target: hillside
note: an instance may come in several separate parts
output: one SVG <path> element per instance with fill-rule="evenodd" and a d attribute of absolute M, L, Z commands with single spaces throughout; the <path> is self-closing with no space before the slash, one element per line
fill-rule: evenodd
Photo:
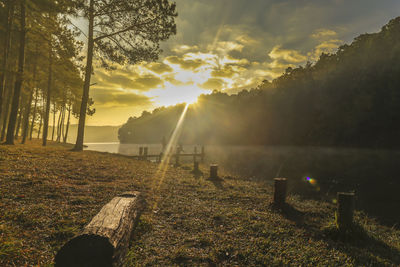
<path fill-rule="evenodd" d="M 395 266 L 400 264 L 400 231 L 395 227 L 382 226 L 362 213 L 356 212 L 355 218 L 357 226 L 353 232 L 345 236 L 338 235 L 334 223 L 335 206 L 329 203 L 307 200 L 294 195 L 288 197 L 288 204 L 282 211 L 271 207 L 272 189 L 268 183 L 256 182 L 222 174 L 222 180 L 213 182 L 208 179 L 203 165 L 204 177 L 193 176 L 188 167 L 170 168 L 163 177 L 157 175 L 157 165 L 149 162 L 137 161 L 124 156 L 88 151 L 78 153 L 69 151 L 69 147 L 50 142 L 49 147 L 43 148 L 37 140 L 26 145 L 0 146 L 0 266 L 46 266 L 52 263 L 54 255 L 59 247 L 83 228 L 105 203 L 121 192 L 128 190 L 138 190 L 145 193 L 149 208 L 142 216 L 134 237 L 133 244 L 127 260 L 127 266 L 149 265 L 160 266 L 185 265 L 220 266 L 288 265 L 373 266 Z"/>
<path fill-rule="evenodd" d="M 398 89 L 400 85 L 400 16 L 384 26 L 380 32 L 360 35 L 350 44 L 341 46 L 335 54 L 322 54 L 317 62 L 296 68 L 288 68 L 283 75 L 271 82 L 265 80 L 258 88 L 232 95 L 216 91 L 212 94 L 200 96 L 197 103 L 190 106 L 185 118 L 181 139 L 182 143 L 254 145 L 295 145 L 373 147 L 400 147 L 400 112 L 400 93 Z M 169 137 L 184 107 L 183 104 L 167 108 L 163 107 L 150 112 L 143 112 L 142 116 L 130 118 L 119 131 L 121 143 L 159 143 L 164 136 Z"/>

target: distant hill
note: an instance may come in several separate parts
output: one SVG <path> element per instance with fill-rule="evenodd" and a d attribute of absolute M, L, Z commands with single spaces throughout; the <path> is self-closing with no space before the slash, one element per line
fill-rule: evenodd
<path fill-rule="evenodd" d="M 233 95 L 215 91 L 212 95 L 201 95 L 196 104 L 190 106 L 185 118 L 180 143 L 252 145 L 291 145 L 381 147 L 400 147 L 400 53 L 400 17 L 392 20 L 377 33 L 363 34 L 355 38 L 353 42 L 339 47 L 335 54 L 322 54 L 317 62 L 294 68 L 288 68 L 284 74 L 271 82 L 265 81 L 256 88 L 249 91 L 245 90 Z M 130 118 L 120 129 L 120 142 L 125 143 L 144 143 L 160 142 L 164 136 L 169 138 L 184 108 L 184 104 L 171 107 L 157 109 L 152 112 L 143 112 L 142 116 Z"/>
<path fill-rule="evenodd" d="M 118 130 L 121 126 L 86 126 L 85 128 L 84 143 L 100 143 L 115 142 L 119 142 L 118 137 Z M 77 132 L 78 125 L 74 124 L 76 125 L 71 125 L 70 128 L 67 140 L 68 143 L 74 143 L 76 142 Z M 49 135 L 51 139 L 52 128 L 51 126 L 49 129 Z"/>

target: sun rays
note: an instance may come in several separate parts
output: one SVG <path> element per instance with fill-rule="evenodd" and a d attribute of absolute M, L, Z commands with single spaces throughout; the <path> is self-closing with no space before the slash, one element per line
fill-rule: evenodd
<path fill-rule="evenodd" d="M 157 197 L 161 186 L 164 182 L 166 173 L 170 164 L 171 159 L 173 154 L 173 149 L 177 144 L 182 131 L 182 127 L 188 110 L 189 104 L 186 104 L 179 119 L 173 132 L 163 152 L 163 157 L 161 158 L 161 162 L 154 176 L 154 179 L 152 185 L 153 194 Z M 158 200 L 156 200 L 153 206 L 153 210 L 157 209 L 158 204 Z"/>

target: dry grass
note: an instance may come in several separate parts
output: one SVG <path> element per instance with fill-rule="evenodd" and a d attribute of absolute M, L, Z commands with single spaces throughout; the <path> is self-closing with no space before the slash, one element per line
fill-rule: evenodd
<path fill-rule="evenodd" d="M 270 265 L 382 265 L 393 266 L 400 264 L 400 230 L 379 225 L 361 213 L 356 213 L 357 229 L 346 236 L 340 236 L 333 226 L 334 208 L 331 204 L 302 199 L 291 195 L 288 200 L 289 205 L 282 210 L 275 210 L 270 206 L 272 189 L 266 184 L 226 176 L 220 181 L 211 181 L 201 177 L 196 177 L 185 167 L 168 169 L 164 180 L 157 176 L 157 164 L 134 160 L 121 156 L 87 151 L 80 153 L 68 151 L 68 147 L 52 143 L 46 148 L 42 148 L 37 140 L 26 145 L 0 146 L 0 266 L 51 265 L 55 253 L 63 243 L 80 231 L 100 209 L 107 202 L 120 192 L 134 189 L 143 192 L 150 208 L 143 214 L 127 259 L 127 266 L 155 265 L 160 266 L 183 265 L 227 266 Z"/>

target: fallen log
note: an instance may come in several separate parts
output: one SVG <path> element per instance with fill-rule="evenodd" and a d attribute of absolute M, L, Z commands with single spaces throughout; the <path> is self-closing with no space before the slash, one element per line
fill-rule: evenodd
<path fill-rule="evenodd" d="M 126 192 L 114 198 L 102 208 L 99 212 L 84 229 L 82 233 L 68 241 L 57 253 L 55 259 L 55 267 L 86 266 L 94 266 L 98 267 L 107 266 L 120 266 L 123 264 L 129 245 L 133 230 L 138 222 L 141 214 L 145 207 L 145 202 L 140 192 L 133 191 L 131 192 Z"/>

